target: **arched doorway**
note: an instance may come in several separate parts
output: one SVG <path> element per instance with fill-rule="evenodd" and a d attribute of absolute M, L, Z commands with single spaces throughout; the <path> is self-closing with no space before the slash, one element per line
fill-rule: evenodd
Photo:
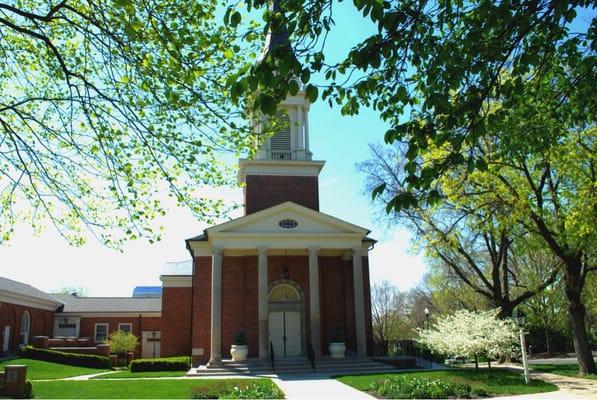
<path fill-rule="evenodd" d="M 275 357 L 289 357 L 304 355 L 305 342 L 305 338 L 303 334 L 305 322 L 304 311 L 304 295 L 302 290 L 296 282 L 288 280 L 282 280 L 271 283 L 268 297 L 269 307 L 269 332 L 270 340 L 274 349 L 274 353 Z"/>
<path fill-rule="evenodd" d="M 27 345 L 29 342 L 29 335 L 30 331 L 31 319 L 30 315 L 28 311 L 24 311 L 21 320 L 20 332 L 21 338 L 20 345 Z"/>

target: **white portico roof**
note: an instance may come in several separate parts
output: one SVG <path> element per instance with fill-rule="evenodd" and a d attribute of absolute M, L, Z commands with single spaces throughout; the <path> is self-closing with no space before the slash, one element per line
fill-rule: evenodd
<path fill-rule="evenodd" d="M 187 240 L 187 246 L 194 256 L 203 255 L 211 255 L 211 249 L 215 248 L 244 250 L 265 247 L 272 249 L 306 249 L 310 248 L 343 249 L 362 247 L 364 242 L 370 243 L 374 241 L 365 237 L 369 233 L 367 229 L 300 205 L 293 202 L 285 202 L 280 204 L 207 229 L 201 235 Z"/>

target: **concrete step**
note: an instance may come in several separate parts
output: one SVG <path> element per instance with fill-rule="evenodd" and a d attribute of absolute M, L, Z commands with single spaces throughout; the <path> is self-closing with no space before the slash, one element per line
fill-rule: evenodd
<path fill-rule="evenodd" d="M 322 358 L 316 361 L 316 367 L 315 372 L 319 373 L 336 374 L 359 374 L 381 372 L 390 372 L 395 370 L 394 367 L 368 359 L 358 359 L 352 358 L 338 359 Z M 220 376 L 243 375 L 270 375 L 273 373 L 269 362 L 254 359 L 241 362 L 234 362 L 230 360 L 224 360 L 220 366 L 205 366 L 189 371 L 186 376 Z M 311 365 L 307 358 L 280 359 L 275 361 L 275 374 L 300 374 L 313 372 Z"/>

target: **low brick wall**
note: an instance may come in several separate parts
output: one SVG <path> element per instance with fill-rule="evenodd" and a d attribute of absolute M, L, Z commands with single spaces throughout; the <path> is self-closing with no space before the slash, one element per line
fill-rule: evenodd
<path fill-rule="evenodd" d="M 32 338 L 31 344 L 35 347 L 47 349 L 48 348 L 62 348 L 73 347 L 77 348 L 84 347 L 95 347 L 93 344 L 92 339 L 87 337 L 78 338 L 74 337 L 68 337 L 64 338 L 60 337 L 54 338 L 50 338 L 47 336 L 36 336 Z"/>

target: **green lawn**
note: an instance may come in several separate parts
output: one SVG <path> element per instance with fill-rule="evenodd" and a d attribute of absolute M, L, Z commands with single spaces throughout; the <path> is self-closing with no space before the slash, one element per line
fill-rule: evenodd
<path fill-rule="evenodd" d="M 579 367 L 577 363 L 572 363 L 570 364 L 557 365 L 555 364 L 529 364 L 529 367 L 536 371 L 540 372 L 544 372 L 556 374 L 565 376 L 578 377 Z M 588 375 L 582 377 L 584 378 L 597 380 L 597 374 L 590 374 Z"/>
<path fill-rule="evenodd" d="M 136 372 L 130 372 L 130 370 L 123 370 L 120 371 L 92 378 L 93 379 L 120 379 L 143 378 L 168 377 L 177 377 L 184 376 L 188 371 L 158 371 Z"/>
<path fill-rule="evenodd" d="M 35 398 L 62 398 L 66 399 L 77 398 L 104 398 L 123 399 L 128 398 L 132 399 L 161 398 L 165 399 L 180 398 L 192 398 L 195 393 L 200 393 L 203 398 L 214 398 L 217 394 L 228 393 L 235 387 L 240 387 L 260 385 L 261 390 L 257 391 L 244 392 L 245 396 L 235 396 L 239 398 L 282 398 L 283 394 L 270 379 L 213 379 L 155 380 L 149 379 L 145 380 L 99 380 L 77 381 L 33 382 L 33 391 Z M 226 394 L 225 397 L 230 398 L 234 396 Z M 271 393 L 268 397 L 262 393 Z"/>
<path fill-rule="evenodd" d="M 481 369 L 478 373 L 471 369 L 456 369 L 454 370 L 428 371 L 426 372 L 405 372 L 397 374 L 384 374 L 364 375 L 342 376 L 336 377 L 339 381 L 363 391 L 369 391 L 372 383 L 380 381 L 396 375 L 405 375 L 408 377 L 415 377 L 439 379 L 458 384 L 469 384 L 474 391 L 484 391 L 490 395 L 507 395 L 524 394 L 553 391 L 558 390 L 555 385 L 539 380 L 532 380 L 529 385 L 525 385 L 523 376 L 521 374 L 505 370 L 501 370 L 495 369 L 490 371 L 486 369 Z"/>
<path fill-rule="evenodd" d="M 54 379 L 70 377 L 81 375 L 85 375 L 104 372 L 109 370 L 73 366 L 48 362 L 44 361 L 24 358 L 19 358 L 0 363 L 0 370 L 3 370 L 3 365 L 28 365 L 27 378 L 31 380 L 44 379 Z"/>

